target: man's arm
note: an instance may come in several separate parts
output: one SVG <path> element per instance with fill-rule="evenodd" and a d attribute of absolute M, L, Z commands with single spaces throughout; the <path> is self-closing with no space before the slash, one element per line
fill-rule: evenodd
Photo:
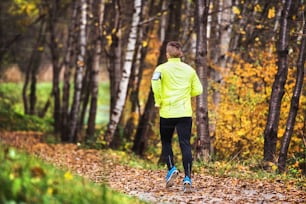
<path fill-rule="evenodd" d="M 196 73 L 195 71 L 194 76 L 192 82 L 191 91 L 191 95 L 192 97 L 202 94 L 203 90 L 203 87 L 201 82 L 197 74 Z"/>
<path fill-rule="evenodd" d="M 151 81 L 152 88 L 154 95 L 155 103 L 155 107 L 160 107 L 161 103 L 161 73 L 157 68 L 153 74 Z"/>

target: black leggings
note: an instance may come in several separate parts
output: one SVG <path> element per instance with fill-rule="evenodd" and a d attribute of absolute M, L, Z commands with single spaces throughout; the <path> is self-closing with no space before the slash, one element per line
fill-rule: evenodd
<path fill-rule="evenodd" d="M 179 138 L 179 142 L 181 150 L 185 175 L 185 176 L 189 176 L 191 178 L 192 159 L 192 155 L 190 141 L 191 135 L 192 119 L 191 117 L 173 118 L 164 118 L 160 117 L 160 131 L 162 146 L 162 156 L 164 161 L 166 161 L 169 170 L 174 166 L 172 146 L 172 139 L 175 127 Z"/>

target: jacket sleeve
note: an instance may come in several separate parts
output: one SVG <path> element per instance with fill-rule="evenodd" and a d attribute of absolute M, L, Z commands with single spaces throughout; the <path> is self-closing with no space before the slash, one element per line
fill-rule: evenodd
<path fill-rule="evenodd" d="M 160 107 L 161 103 L 161 73 L 159 69 L 157 68 L 154 72 L 151 80 L 152 90 L 154 94 L 155 106 L 156 107 Z"/>
<path fill-rule="evenodd" d="M 195 73 L 197 72 L 194 72 L 194 76 L 192 80 L 191 89 L 191 97 L 197 96 L 201 94 L 202 94 L 203 90 L 203 87 L 201 82 L 197 74 Z"/>

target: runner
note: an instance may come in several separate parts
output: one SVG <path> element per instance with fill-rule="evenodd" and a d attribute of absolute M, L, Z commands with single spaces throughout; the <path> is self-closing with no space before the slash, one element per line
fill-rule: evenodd
<path fill-rule="evenodd" d="M 179 142 L 181 150 L 185 176 L 183 182 L 184 192 L 191 192 L 192 184 L 191 178 L 192 164 L 192 155 L 190 142 L 192 123 L 192 114 L 191 97 L 193 97 L 201 94 L 203 90 L 202 85 L 194 69 L 187 64 L 181 61 L 181 57 L 183 56 L 181 44 L 176 41 L 172 41 L 167 44 L 166 50 L 167 62 L 160 65 L 155 69 L 151 80 L 153 93 L 154 93 L 155 105 L 159 109 L 160 119 L 160 133 L 162 145 L 162 156 L 164 160 L 167 163 L 168 171 L 166 178 L 166 187 L 172 186 L 176 177 L 177 177 L 179 172 L 175 166 L 173 159 L 172 143 L 172 139 L 175 128 L 179 138 Z"/>

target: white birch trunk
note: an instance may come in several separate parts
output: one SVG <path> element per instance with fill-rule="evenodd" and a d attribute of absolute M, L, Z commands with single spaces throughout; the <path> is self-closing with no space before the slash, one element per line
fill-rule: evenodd
<path fill-rule="evenodd" d="M 75 142 L 76 141 L 77 129 L 78 119 L 78 115 L 80 111 L 80 103 L 81 97 L 82 83 L 83 75 L 85 64 L 86 44 L 87 44 L 86 34 L 87 16 L 87 5 L 86 0 L 80 0 L 81 10 L 80 20 L 79 47 L 79 53 L 77 57 L 77 66 L 75 76 L 75 82 L 74 95 L 70 121 L 69 141 L 71 142 Z"/>
<path fill-rule="evenodd" d="M 201 1 L 203 0 L 197 0 L 196 3 L 197 32 L 196 51 L 196 69 L 200 79 L 203 86 L 203 93 L 197 97 L 196 126 L 197 124 L 197 140 L 195 158 L 202 161 L 208 161 L 210 158 L 210 149 L 211 145 L 209 131 L 208 105 L 208 89 L 207 91 L 208 83 L 208 74 L 207 51 L 207 22 L 209 6 L 209 0 Z"/>
<path fill-rule="evenodd" d="M 160 40 L 162 43 L 165 39 L 165 37 L 166 33 L 165 35 L 167 24 L 167 18 L 168 16 L 164 14 L 164 11 L 167 10 L 168 5 L 168 1 L 163 1 L 162 4 L 162 10 L 163 14 L 162 14 L 160 22 L 161 22 L 160 25 L 161 23 L 160 28 Z"/>
<path fill-rule="evenodd" d="M 221 68 L 217 69 L 210 70 L 210 77 L 215 83 L 222 84 L 222 75 L 226 74 L 227 70 L 226 68 L 227 56 L 227 52 L 228 52 L 232 29 L 231 24 L 233 16 L 231 9 L 231 0 L 222 0 L 220 1 L 213 1 L 214 6 L 212 7 L 216 10 L 210 11 L 217 14 L 211 17 L 212 19 L 208 25 L 209 32 L 208 32 L 211 43 L 209 47 L 210 53 L 209 52 L 210 57 L 215 65 Z M 216 121 L 220 100 L 220 94 L 218 89 L 215 89 L 212 94 L 214 106 L 214 117 L 211 117 L 209 123 L 210 121 L 209 128 L 211 133 L 215 134 L 216 125 Z M 213 155 L 214 151 L 213 146 L 211 146 L 211 152 Z"/>
<path fill-rule="evenodd" d="M 137 34 L 138 26 L 140 21 L 141 7 L 141 0 L 135 0 L 134 3 L 134 8 L 135 12 L 134 12 L 132 20 L 132 24 L 127 47 L 125 59 L 123 67 L 122 75 L 121 80 L 119 86 L 119 91 L 118 91 L 116 103 L 114 108 L 112 111 L 110 120 L 107 131 L 105 134 L 104 138 L 107 144 L 109 145 L 112 141 L 114 134 L 122 114 L 122 111 L 124 107 L 126 101 L 129 79 L 131 74 L 132 64 L 134 52 L 136 48 Z"/>

